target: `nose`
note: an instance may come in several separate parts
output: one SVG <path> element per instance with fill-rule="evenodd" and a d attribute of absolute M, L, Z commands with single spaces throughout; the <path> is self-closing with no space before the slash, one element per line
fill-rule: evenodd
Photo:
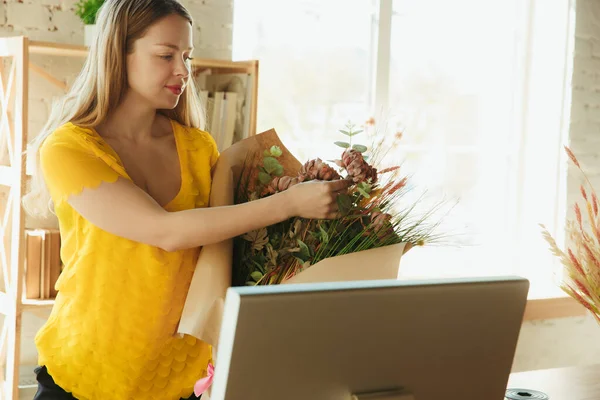
<path fill-rule="evenodd" d="M 190 74 L 190 66 L 186 61 L 186 60 L 182 58 L 179 61 L 176 68 L 175 73 L 178 77 L 182 77 L 183 79 L 187 80 Z"/>

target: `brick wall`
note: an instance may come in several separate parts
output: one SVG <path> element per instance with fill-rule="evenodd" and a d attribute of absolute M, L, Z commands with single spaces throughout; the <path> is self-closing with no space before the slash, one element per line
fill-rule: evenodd
<path fill-rule="evenodd" d="M 83 44 L 83 24 L 73 12 L 73 7 L 77 0 L 0 0 L 0 34 L 4 36 L 13 35 L 26 35 L 31 39 L 73 44 Z M 233 0 L 180 0 L 186 6 L 195 20 L 195 55 L 198 57 L 231 59 L 231 48 L 233 13 Z"/>
<path fill-rule="evenodd" d="M 600 2 L 592 0 L 577 0 L 577 10 L 575 44 L 575 55 L 573 67 L 571 122 L 569 144 L 575 153 L 584 169 L 591 179 L 594 186 L 600 191 Z M 580 199 L 579 188 L 581 176 L 571 164 L 569 168 L 568 191 L 567 197 L 568 205 Z"/>

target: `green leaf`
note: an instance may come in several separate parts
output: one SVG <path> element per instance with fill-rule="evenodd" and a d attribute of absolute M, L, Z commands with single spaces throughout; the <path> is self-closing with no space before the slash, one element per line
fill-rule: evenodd
<path fill-rule="evenodd" d="M 282 155 L 282 151 L 279 147 L 274 145 L 270 149 L 270 155 L 274 157 L 279 157 Z"/>
<path fill-rule="evenodd" d="M 344 213 L 349 211 L 351 209 L 352 205 L 352 201 L 350 197 L 346 194 L 339 194 L 337 198 L 337 203 L 340 210 L 340 211 Z"/>
<path fill-rule="evenodd" d="M 276 158 L 272 157 L 265 157 L 263 160 L 263 164 L 266 171 L 266 172 L 270 174 L 274 172 L 280 165 Z"/>
<path fill-rule="evenodd" d="M 244 284 L 247 286 L 256 286 L 256 282 L 250 281 L 248 281 Z"/>
<path fill-rule="evenodd" d="M 370 198 L 369 192 L 368 194 L 366 190 L 365 190 L 359 186 L 357 186 L 357 190 L 362 196 L 366 198 Z"/>
<path fill-rule="evenodd" d="M 274 172 L 273 170 L 273 175 L 277 176 L 281 176 L 285 173 L 284 172 L 283 166 L 279 165 L 278 165 Z"/>
<path fill-rule="evenodd" d="M 267 157 L 271 156 L 271 152 L 269 150 L 265 149 L 263 152 L 263 156 L 266 157 Z"/>
<path fill-rule="evenodd" d="M 340 147 L 345 148 L 349 148 L 350 146 L 350 144 L 346 142 L 341 141 L 338 141 L 334 142 L 334 144 Z"/>
<path fill-rule="evenodd" d="M 363 132 L 363 130 L 359 130 L 357 131 L 351 131 L 349 136 L 351 136 L 351 137 Z"/>
<path fill-rule="evenodd" d="M 359 188 L 361 188 L 368 193 L 371 193 L 372 189 L 372 185 L 369 184 L 365 182 L 360 182 L 358 185 Z"/>
<path fill-rule="evenodd" d="M 363 145 L 357 144 L 355 144 L 351 147 L 355 150 L 361 153 L 363 153 L 367 151 L 367 147 Z"/>
<path fill-rule="evenodd" d="M 74 4 L 75 14 L 81 18 L 84 24 L 89 25 L 96 23 L 96 16 L 100 8 L 104 2 L 104 0 L 81 0 Z"/>
<path fill-rule="evenodd" d="M 347 136 L 352 136 L 351 132 L 344 130 L 342 130 L 338 131 Z"/>
<path fill-rule="evenodd" d="M 261 171 L 258 175 L 259 182 L 265 185 L 269 184 L 271 182 L 272 178 L 269 174 L 266 173 Z"/>
<path fill-rule="evenodd" d="M 319 226 L 320 231 L 321 235 L 321 239 L 324 244 L 327 244 L 329 241 L 329 236 L 326 230 L 321 226 Z"/>
<path fill-rule="evenodd" d="M 297 240 L 298 245 L 300 249 L 300 251 L 296 253 L 295 252 L 296 257 L 300 259 L 304 262 L 309 260 L 311 255 L 310 249 L 309 248 L 302 240 L 298 239 Z"/>
<path fill-rule="evenodd" d="M 263 274 L 262 273 L 258 271 L 255 271 L 250 274 L 250 275 L 252 279 L 256 282 L 258 282 L 263 276 Z"/>

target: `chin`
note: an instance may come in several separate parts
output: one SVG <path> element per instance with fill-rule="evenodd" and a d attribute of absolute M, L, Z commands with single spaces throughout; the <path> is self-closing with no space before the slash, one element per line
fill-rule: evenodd
<path fill-rule="evenodd" d="M 173 109 L 178 105 L 179 101 L 180 100 L 175 100 L 177 101 L 165 101 L 158 104 L 157 104 L 155 108 L 160 109 Z"/>

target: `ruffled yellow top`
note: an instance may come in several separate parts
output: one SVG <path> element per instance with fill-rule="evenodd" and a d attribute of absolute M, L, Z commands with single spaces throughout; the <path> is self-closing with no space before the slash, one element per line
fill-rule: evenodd
<path fill-rule="evenodd" d="M 189 397 L 197 380 L 205 376 L 212 352 L 209 345 L 191 336 L 179 336 L 176 331 L 200 249 L 168 252 L 156 247 L 126 239 L 104 231 L 83 218 L 66 201 L 69 195 L 79 193 L 85 188 L 96 188 L 102 181 L 113 182 L 120 177 L 130 179 L 118 155 L 94 130 L 67 123 L 51 134 L 40 149 L 42 171 L 51 195 L 59 222 L 62 241 L 61 256 L 65 266 L 56 284 L 58 295 L 50 317 L 35 338 L 39 356 L 39 364 L 45 366 L 58 385 L 79 399 L 101 400 L 152 399 L 169 400 Z M 208 133 L 172 122 L 181 169 L 182 184 L 178 195 L 164 208 L 169 212 L 208 206 L 211 181 L 211 170 L 219 155 L 214 141 Z"/>

